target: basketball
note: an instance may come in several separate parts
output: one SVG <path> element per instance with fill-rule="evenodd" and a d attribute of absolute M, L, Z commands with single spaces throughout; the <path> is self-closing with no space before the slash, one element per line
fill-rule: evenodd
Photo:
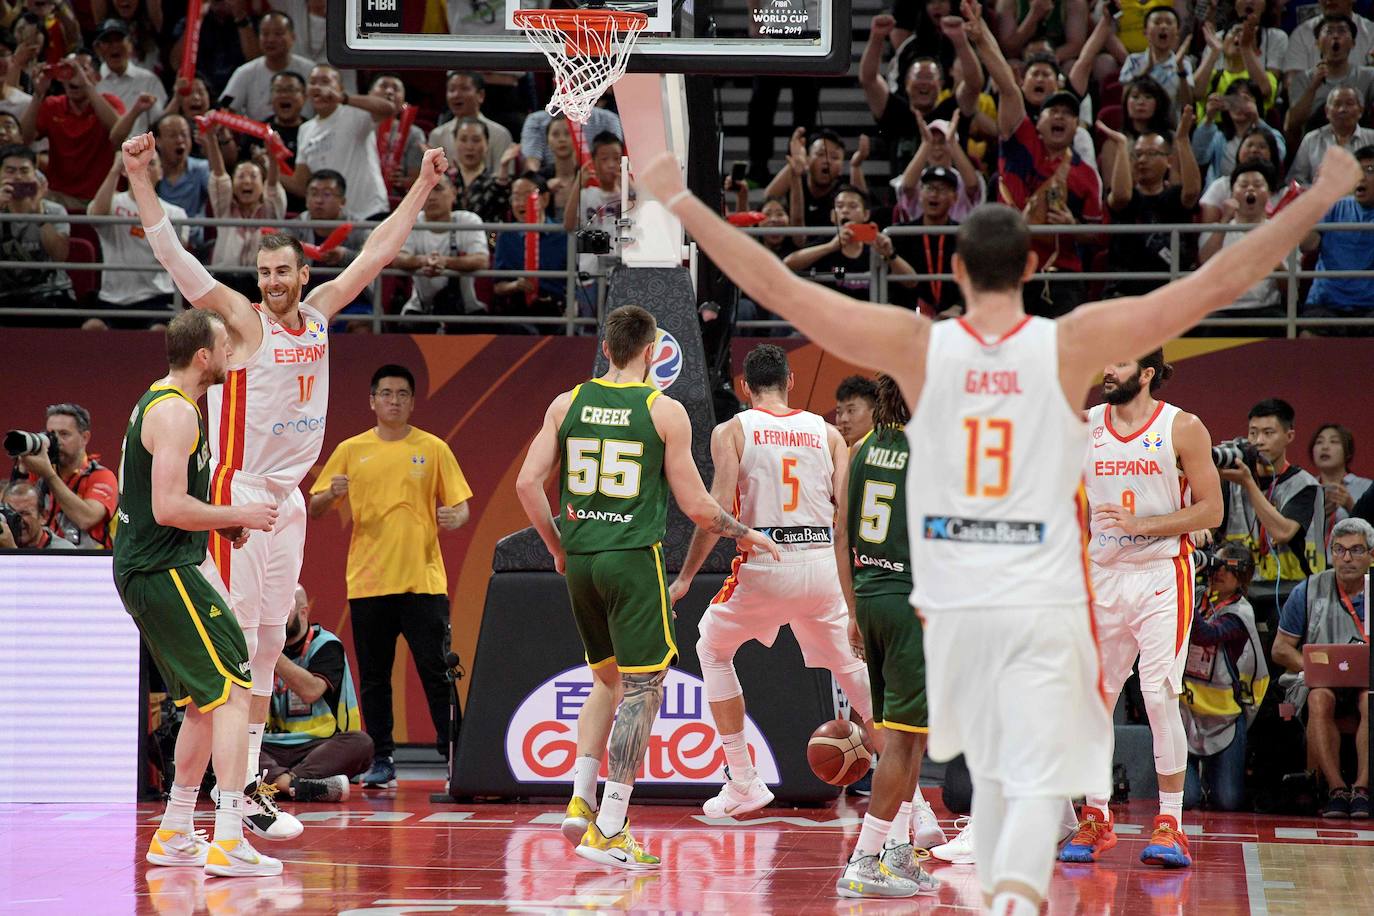
<path fill-rule="evenodd" d="M 866 742 L 866 736 L 860 726 L 848 720 L 833 719 L 824 723 L 814 731 L 808 742 L 807 759 L 812 770 L 819 779 L 832 785 L 847 786 L 862 778 L 869 770 L 872 760 L 872 753 Z"/>

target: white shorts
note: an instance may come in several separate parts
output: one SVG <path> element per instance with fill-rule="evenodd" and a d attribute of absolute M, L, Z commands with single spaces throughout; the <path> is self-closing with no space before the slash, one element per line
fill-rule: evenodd
<path fill-rule="evenodd" d="M 1167 685 L 1170 694 L 1181 694 L 1183 671 L 1188 650 L 1193 604 L 1193 574 L 1189 558 L 1183 557 L 1147 565 L 1114 567 L 1092 565 L 1092 577 L 1097 634 L 1102 655 L 1104 688 L 1109 698 L 1117 695 L 1130 675 L 1137 656 L 1142 690 L 1158 690 Z"/>
<path fill-rule="evenodd" d="M 234 479 L 231 483 L 231 504 L 241 505 L 256 502 L 278 502 L 278 516 L 271 532 L 251 531 L 243 547 L 235 550 L 222 538 L 211 533 L 210 554 L 218 570 L 237 620 L 243 628 L 284 625 L 289 618 L 303 562 L 307 514 L 303 495 L 297 487 L 279 500 L 270 491 Z"/>
<path fill-rule="evenodd" d="M 719 652 L 731 654 L 750 639 L 771 647 L 782 625 L 790 625 L 807 666 L 842 673 L 866 669 L 865 663 L 854 655 L 847 640 L 848 612 L 840 586 L 834 550 L 829 547 L 796 551 L 784 551 L 780 561 L 755 556 L 744 562 L 737 556 L 732 572 L 703 615 L 699 627 L 700 636 Z"/>
<path fill-rule="evenodd" d="M 1068 797 L 1109 794 L 1112 751 L 1112 723 L 1101 691 L 1099 662 L 1088 607 L 1073 605 L 1049 608 L 1003 607 L 994 609 L 954 610 L 923 614 L 929 720 L 929 754 L 937 762 L 963 754 L 973 777 L 998 781 L 1007 797 Z"/>

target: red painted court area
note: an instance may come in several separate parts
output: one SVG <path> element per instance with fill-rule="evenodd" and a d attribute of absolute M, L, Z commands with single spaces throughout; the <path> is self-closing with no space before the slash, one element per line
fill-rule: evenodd
<path fill-rule="evenodd" d="M 574 856 L 557 829 L 563 808 L 550 804 L 438 804 L 428 800 L 438 783 L 404 782 L 398 790 L 355 794 L 344 804 L 294 806 L 308 830 L 298 842 L 258 845 L 287 862 L 284 876 L 267 879 L 206 879 L 198 869 L 151 869 L 141 860 L 161 806 L 0 805 L 0 914 L 243 914 L 306 913 L 394 914 L 501 912 L 558 913 L 630 910 L 684 913 L 977 913 L 980 898 L 972 866 L 932 866 L 943 886 L 938 896 L 891 902 L 843 900 L 832 893 L 840 866 L 857 836 L 865 802 L 844 801 L 821 809 L 771 809 L 749 819 L 710 821 L 694 806 L 632 806 L 636 834 L 667 863 L 657 875 L 633 875 L 601 869 Z M 1137 863 L 1154 805 L 1139 801 L 1116 810 L 1120 843 L 1099 866 L 1056 867 L 1048 912 L 1068 914 L 1357 914 L 1374 910 L 1374 825 L 1334 827 L 1315 819 L 1194 813 L 1187 824 L 1197 865 L 1186 871 L 1166 872 Z M 213 812 L 203 801 L 197 823 L 212 829 Z M 947 829 L 953 820 L 935 804 Z"/>

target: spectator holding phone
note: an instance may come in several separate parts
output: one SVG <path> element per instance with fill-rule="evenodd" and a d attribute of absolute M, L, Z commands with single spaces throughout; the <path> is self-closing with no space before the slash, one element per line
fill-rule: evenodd
<path fill-rule="evenodd" d="M 1207 99 L 1204 109 L 1204 116 L 1191 138 L 1194 155 L 1207 183 L 1231 173 L 1237 160 L 1236 154 L 1242 140 L 1254 127 L 1264 130 L 1272 135 L 1279 152 L 1279 161 L 1272 163 L 1279 170 L 1287 148 L 1283 135 L 1261 120 L 1259 110 L 1260 89 L 1250 80 L 1238 79 L 1229 84 L 1223 95 L 1211 94 Z"/>
<path fill-rule="evenodd" d="M 68 256 L 70 225 L 60 219 L 68 214 L 64 207 L 45 198 L 37 170 L 37 157 L 31 148 L 15 145 L 0 149 L 0 212 L 34 214 L 42 213 L 47 219 L 41 222 L 0 221 L 0 257 L 5 260 L 31 262 L 33 267 L 0 270 L 0 305 L 63 308 L 73 306 L 71 280 L 64 271 L 45 267 L 44 262 L 65 261 Z M 10 324 L 53 324 L 50 320 L 17 321 L 11 318 Z"/>
<path fill-rule="evenodd" d="M 812 276 L 830 274 L 835 278 L 835 288 L 846 295 L 865 301 L 870 299 L 870 281 L 867 277 L 873 267 L 869 251 L 870 245 L 893 273 L 914 274 L 910 264 L 895 254 L 891 238 L 878 231 L 877 225 L 871 222 L 867 194 L 858 188 L 846 185 L 837 190 L 831 216 L 837 234 L 825 242 L 807 247 L 788 255 L 783 263 L 798 273 L 810 272 Z"/>

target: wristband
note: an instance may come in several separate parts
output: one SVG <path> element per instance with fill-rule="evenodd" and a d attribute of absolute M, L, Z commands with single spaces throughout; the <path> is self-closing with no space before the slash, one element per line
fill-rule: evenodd
<path fill-rule="evenodd" d="M 663 201 L 664 207 L 671 211 L 675 204 L 686 197 L 690 197 L 692 193 L 689 189 L 685 188 L 670 196 L 667 200 Z"/>

